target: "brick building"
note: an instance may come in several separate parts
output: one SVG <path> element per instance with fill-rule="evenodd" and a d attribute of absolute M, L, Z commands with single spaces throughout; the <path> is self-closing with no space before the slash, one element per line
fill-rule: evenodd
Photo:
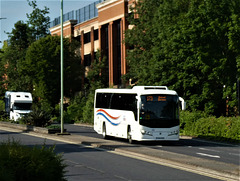
<path fill-rule="evenodd" d="M 94 59 L 95 54 L 98 49 L 102 51 L 107 58 L 108 62 L 109 82 L 109 86 L 114 86 L 118 87 L 122 85 L 121 76 L 126 74 L 127 70 L 126 59 L 126 47 L 123 42 L 124 38 L 124 31 L 130 27 L 127 22 L 127 18 L 129 11 L 129 9 L 132 4 L 134 0 L 99 0 L 86 6 L 80 9 L 64 14 L 63 19 L 63 33 L 64 37 L 68 37 L 73 38 L 77 40 L 81 43 L 81 48 L 80 48 L 82 63 L 85 67 L 86 71 L 91 64 Z M 54 19 L 51 23 L 50 29 L 51 35 L 61 35 L 60 17 Z"/>

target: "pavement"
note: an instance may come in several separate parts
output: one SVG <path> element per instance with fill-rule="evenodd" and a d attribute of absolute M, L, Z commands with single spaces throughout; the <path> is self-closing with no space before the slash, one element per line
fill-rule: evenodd
<path fill-rule="evenodd" d="M 69 135 L 62 135 L 48 134 L 44 128 L 39 129 L 22 125 L 21 126 L 14 124 L 0 122 L 0 129 L 11 131 L 16 131 L 26 133 L 32 136 L 40 137 L 72 144 L 89 146 L 90 147 L 107 151 L 112 153 L 121 155 L 149 162 L 166 166 L 207 176 L 221 180 L 240 180 L 240 169 L 239 165 L 230 164 L 211 160 L 200 158 L 190 156 L 161 150 L 157 149 L 152 149 L 146 146 L 131 145 L 125 142 L 118 142 L 111 140 L 106 140 L 98 138 L 91 137 L 73 134 Z M 80 125 L 83 126 L 89 126 L 87 125 Z"/>

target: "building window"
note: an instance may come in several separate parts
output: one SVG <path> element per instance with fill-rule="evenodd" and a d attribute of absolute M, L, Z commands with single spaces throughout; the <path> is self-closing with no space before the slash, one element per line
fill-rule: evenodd
<path fill-rule="evenodd" d="M 90 66 L 91 64 L 91 54 L 86 54 L 88 55 L 84 55 L 84 66 L 87 67 L 85 66 Z"/>
<path fill-rule="evenodd" d="M 77 35 L 79 36 L 73 37 L 76 41 L 80 42 L 81 38 L 81 35 Z"/>
<path fill-rule="evenodd" d="M 84 35 L 84 44 L 91 42 L 91 37 L 90 32 L 86 33 Z"/>
<path fill-rule="evenodd" d="M 94 41 L 99 39 L 98 30 L 97 28 L 95 31 L 94 29 Z"/>

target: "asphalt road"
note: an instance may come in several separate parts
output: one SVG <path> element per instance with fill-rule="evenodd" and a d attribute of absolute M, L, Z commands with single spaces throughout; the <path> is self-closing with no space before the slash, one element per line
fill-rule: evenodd
<path fill-rule="evenodd" d="M 92 180 L 102 180 L 106 181 L 111 180 L 111 181 L 118 180 L 133 180 L 131 181 L 145 180 L 147 181 L 154 180 L 217 180 L 212 178 L 168 167 L 135 159 L 114 154 L 105 150 L 97 149 L 92 148 L 81 145 L 71 144 L 64 142 L 59 141 L 55 141 L 34 136 L 32 136 L 28 133 L 24 133 L 20 131 L 11 132 L 2 130 L 0 128 L 0 142 L 5 141 L 13 138 L 20 141 L 23 144 L 28 146 L 41 145 L 45 142 L 46 145 L 56 145 L 56 153 L 63 153 L 63 156 L 68 166 L 67 169 L 66 177 L 69 181 Z M 80 132 L 79 126 L 75 132 L 79 132 L 76 134 L 91 134 L 91 129 L 87 128 L 81 128 Z M 74 130 L 70 131 L 74 133 Z"/>
<path fill-rule="evenodd" d="M 213 160 L 231 164 L 240 165 L 240 149 L 239 145 L 227 144 L 206 141 L 202 140 L 194 139 L 185 139 L 183 138 L 179 140 L 181 141 L 175 142 L 146 142 L 142 143 L 140 142 L 132 146 L 148 146 L 149 148 L 167 151 L 182 154 L 201 158 Z M 72 125 L 65 125 L 65 127 L 69 133 L 85 136 L 97 138 L 101 138 L 102 136 L 98 134 L 94 131 L 92 127 L 88 127 Z M 123 142 L 127 144 L 127 140 L 122 139 L 112 138 L 114 141 Z M 131 146 L 130 143 L 129 146 Z"/>

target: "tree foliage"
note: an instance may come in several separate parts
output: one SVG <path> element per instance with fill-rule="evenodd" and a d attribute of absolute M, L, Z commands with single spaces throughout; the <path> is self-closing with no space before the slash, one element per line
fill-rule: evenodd
<path fill-rule="evenodd" d="M 108 69 L 106 56 L 101 58 L 101 53 L 99 50 L 96 55 L 96 58 L 90 67 L 90 69 L 88 73 L 87 78 L 89 85 L 87 86 L 88 88 L 88 92 L 87 97 L 86 104 L 83 110 L 83 121 L 93 123 L 94 115 L 93 109 L 94 105 L 94 100 L 95 90 L 101 88 L 105 88 L 109 86 L 108 83 L 108 71 L 105 71 Z"/>
<path fill-rule="evenodd" d="M 46 16 L 49 12 L 47 7 L 43 10 L 38 8 L 35 0 L 30 2 L 29 0 L 28 1 L 29 4 L 33 9 L 32 13 L 27 14 L 28 19 L 27 23 L 20 21 L 16 22 L 12 31 L 13 32 L 8 33 L 9 37 L 8 44 L 5 44 L 0 53 L 1 60 L 1 64 L 0 75 L 7 75 L 7 79 L 3 78 L 4 85 L 8 90 L 19 91 L 30 91 L 30 93 L 32 89 L 31 82 L 31 77 L 27 76 L 26 74 L 22 74 L 22 67 L 25 60 L 26 53 L 29 46 L 40 37 L 47 35 L 48 30 L 49 20 L 50 20 L 48 16 Z"/>
<path fill-rule="evenodd" d="M 27 23 L 28 23 L 30 28 L 31 28 L 32 35 L 33 35 L 35 39 L 40 39 L 38 38 L 43 37 L 49 34 L 48 28 L 49 28 L 50 21 L 50 17 L 46 15 L 49 14 L 49 7 L 48 9 L 45 5 L 44 8 L 45 9 L 40 9 L 37 7 L 37 3 L 36 0 L 30 1 L 31 0 L 27 0 L 30 7 L 31 6 L 33 9 L 32 13 L 28 14 L 27 12 L 27 16 L 28 20 Z"/>
<path fill-rule="evenodd" d="M 1 75 L 7 75 L 7 79 L 5 78 L 4 77 L 3 81 L 6 86 L 7 84 L 8 90 L 29 91 L 28 82 L 29 78 L 27 77 L 21 76 L 20 71 L 20 69 L 22 62 L 25 59 L 26 51 L 30 44 L 31 44 L 32 38 L 30 29 L 27 24 L 26 24 L 22 21 L 18 21 L 14 26 L 11 33 L 10 32 L 9 37 L 10 39 L 8 44 L 5 43 L 2 49 L 2 51 L 0 55 L 1 59 Z"/>
<path fill-rule="evenodd" d="M 27 24 L 22 21 L 18 21 L 18 22 L 14 24 L 14 28 L 13 28 L 11 33 L 7 33 L 9 34 L 9 44 L 18 51 L 24 50 L 31 44 L 33 40 L 32 37 L 31 30 Z"/>
<path fill-rule="evenodd" d="M 69 121 L 69 122 L 73 120 L 79 122 L 89 123 L 93 123 L 94 115 L 93 106 L 94 108 L 94 100 L 95 90 L 99 88 L 104 88 L 108 87 L 108 71 L 106 71 L 107 67 L 107 62 L 106 57 L 101 57 L 100 51 L 99 50 L 96 54 L 96 58 L 89 68 L 89 70 L 86 77 L 84 90 L 75 95 L 74 99 L 72 99 L 68 108 L 67 109 L 66 116 L 65 120 Z"/>
<path fill-rule="evenodd" d="M 15 24 L 11 33 L 9 33 L 9 39 L 8 44 L 5 44 L 1 51 L 0 56 L 1 65 L 0 72 L 1 75 L 8 75 L 1 80 L 1 85 L 4 89 L 0 91 L 2 96 L 7 86 L 7 90 L 16 91 L 25 91 L 32 92 L 35 101 L 39 103 L 48 111 L 58 103 L 60 98 L 60 37 L 56 36 L 52 37 L 48 35 L 49 17 L 46 15 L 49 13 L 49 9 L 45 6 L 43 10 L 38 8 L 36 0 L 31 1 L 27 0 L 29 4 L 33 9 L 32 13 L 27 14 L 27 23 L 19 21 Z M 64 94 L 67 98 L 73 96 L 75 92 L 81 90 L 81 76 L 82 72 L 80 57 L 75 52 L 77 45 L 75 41 L 67 39 L 64 39 Z"/>
<path fill-rule="evenodd" d="M 159 1 L 150 0 L 146 1 L 138 1 L 133 11 L 133 15 L 129 18 L 130 24 L 134 25 L 133 29 L 126 31 L 126 42 L 131 48 L 128 52 L 128 58 L 130 70 L 128 77 L 136 81 L 136 84 L 143 85 L 166 85 L 175 90 L 188 101 L 189 109 L 193 110 L 197 109 L 206 111 L 208 113 L 219 115 L 224 114 L 225 108 L 225 97 L 229 97 L 229 102 L 232 106 L 232 114 L 236 106 L 236 82 L 239 75 L 239 51 L 240 19 L 239 0 L 230 1 L 226 0 L 208 0 L 204 1 L 192 0 L 185 0 L 181 1 L 173 0 L 163 0 Z M 134 18 L 134 15 L 137 13 L 138 18 Z"/>
<path fill-rule="evenodd" d="M 33 89 L 33 95 L 42 101 L 46 101 L 53 106 L 59 102 L 60 94 L 60 49 L 61 49 L 59 36 L 50 36 L 50 35 L 31 44 L 27 51 L 26 56 L 25 63 L 23 61 L 22 74 L 25 74 L 31 78 Z M 82 71 L 81 66 L 80 57 L 77 56 L 74 51 L 72 51 L 76 49 L 73 39 L 72 42 L 68 39 L 64 39 L 64 96 L 71 97 L 77 91 L 81 90 L 81 75 Z"/>

